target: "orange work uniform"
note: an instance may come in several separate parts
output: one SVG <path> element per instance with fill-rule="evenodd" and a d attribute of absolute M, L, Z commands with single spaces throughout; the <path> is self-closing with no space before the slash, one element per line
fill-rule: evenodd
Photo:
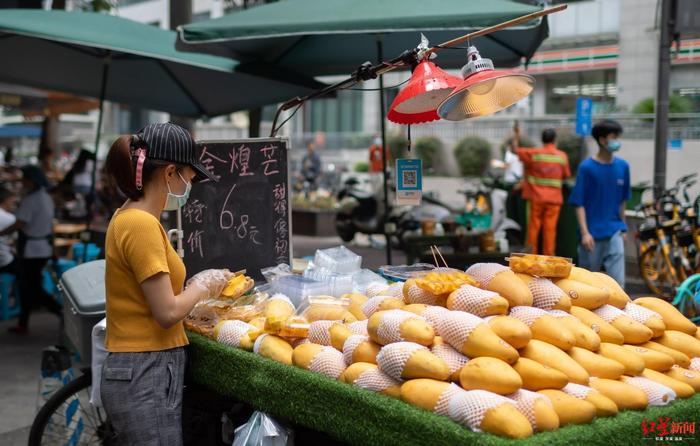
<path fill-rule="evenodd" d="M 369 162 L 370 160 L 369 172 L 374 173 L 381 173 L 383 170 L 382 154 L 382 150 L 381 145 L 373 144 L 369 147 Z M 391 162 L 389 150 L 385 150 L 385 155 L 388 168 Z"/>
<path fill-rule="evenodd" d="M 535 149 L 518 149 L 517 153 L 524 165 L 525 175 L 523 189 L 523 197 L 530 201 L 530 215 L 528 229 L 528 244 L 532 247 L 533 253 L 538 254 L 538 237 L 541 228 L 543 233 L 542 242 L 544 255 L 554 255 L 556 242 L 556 230 L 559 215 L 563 201 L 562 190 L 562 181 L 571 175 L 568 158 L 565 152 L 557 149 L 555 145 L 550 143 Z"/>

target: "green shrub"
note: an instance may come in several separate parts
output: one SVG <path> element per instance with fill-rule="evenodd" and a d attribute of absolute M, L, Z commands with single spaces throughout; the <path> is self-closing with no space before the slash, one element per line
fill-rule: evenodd
<path fill-rule="evenodd" d="M 567 155 L 569 159 L 570 169 L 573 175 L 575 175 L 579 164 L 585 156 L 585 139 L 578 135 L 570 133 L 561 133 L 557 135 L 556 145 L 558 149 L 564 151 Z"/>
<path fill-rule="evenodd" d="M 693 111 L 692 102 L 687 98 L 673 93 L 669 98 L 669 113 L 689 113 Z M 655 100 L 651 96 L 640 101 L 633 107 L 632 112 L 636 114 L 651 114 L 655 112 Z"/>
<path fill-rule="evenodd" d="M 460 140 L 455 148 L 455 157 L 459 165 L 460 171 L 463 176 L 481 176 L 489 165 L 491 154 L 491 146 L 487 139 L 477 136 L 471 136 Z"/>
<path fill-rule="evenodd" d="M 408 140 L 403 133 L 394 133 L 386 135 L 387 143 L 391 156 L 392 164 L 394 159 L 395 160 L 399 158 L 405 158 L 407 152 Z"/>
<path fill-rule="evenodd" d="M 532 148 L 537 146 L 534 141 L 528 137 L 521 134 L 519 140 L 519 147 L 524 148 Z M 512 136 L 508 136 L 507 138 L 503 140 L 500 146 L 500 150 L 501 158 L 503 158 L 506 152 L 510 146 L 512 140 Z"/>
<path fill-rule="evenodd" d="M 362 162 L 357 162 L 354 166 L 354 171 L 358 173 L 364 173 L 369 172 L 369 164 L 368 162 L 360 161 Z"/>
<path fill-rule="evenodd" d="M 416 156 L 421 159 L 423 163 L 423 167 L 425 171 L 430 171 L 434 169 L 436 157 L 438 157 L 442 148 L 443 143 L 439 138 L 432 136 L 425 136 L 417 139 L 413 146 L 413 150 L 415 150 Z"/>

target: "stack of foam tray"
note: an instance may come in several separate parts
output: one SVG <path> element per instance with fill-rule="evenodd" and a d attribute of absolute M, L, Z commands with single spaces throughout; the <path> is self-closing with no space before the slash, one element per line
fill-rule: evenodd
<path fill-rule="evenodd" d="M 667 406 L 650 408 L 645 411 L 624 411 L 614 417 L 595 418 L 591 424 L 566 426 L 551 432 L 540 433 L 523 440 L 510 440 L 483 433 L 476 433 L 455 423 L 449 419 L 417 408 L 400 401 L 332 380 L 324 376 L 294 367 L 281 364 L 246 351 L 226 346 L 189 332 L 189 345 L 190 373 L 196 383 L 247 404 L 272 416 L 277 416 L 325 434 L 352 445 L 416 445 L 427 446 L 485 445 L 522 446 L 547 445 L 602 445 L 609 446 L 639 444 L 643 443 L 642 423 L 644 419 L 658 421 L 660 416 L 675 421 L 697 422 L 700 411 L 700 393 L 686 400 L 675 401 Z M 700 432 L 695 437 L 700 443 Z"/>

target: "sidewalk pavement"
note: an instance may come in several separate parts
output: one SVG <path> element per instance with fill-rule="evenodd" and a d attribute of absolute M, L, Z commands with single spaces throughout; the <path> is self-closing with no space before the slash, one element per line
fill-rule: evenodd
<path fill-rule="evenodd" d="M 0 444 L 5 446 L 16 445 L 26 445 L 30 426 L 36 414 L 41 360 L 41 352 L 44 348 L 57 343 L 59 339 L 59 322 L 55 315 L 43 312 L 37 312 L 32 314 L 30 322 L 30 333 L 25 336 L 14 335 L 7 332 L 7 328 L 16 324 L 16 320 L 0 322 L 0 375 L 2 379 L 2 392 L 0 392 Z"/>

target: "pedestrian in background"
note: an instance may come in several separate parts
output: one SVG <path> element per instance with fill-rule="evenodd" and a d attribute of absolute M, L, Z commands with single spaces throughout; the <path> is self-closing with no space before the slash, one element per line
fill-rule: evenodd
<path fill-rule="evenodd" d="M 624 130 L 618 122 L 606 119 L 592 127 L 592 136 L 598 146 L 598 152 L 592 157 L 586 159 L 579 165 L 575 186 L 569 199 L 570 204 L 575 205 L 580 234 L 580 244 L 578 249 L 579 265 L 592 271 L 599 271 L 603 270 L 612 277 L 623 287 L 625 283 L 624 241 L 627 228 L 625 220 L 625 202 L 630 198 L 630 175 L 628 162 L 614 155 L 621 147 L 620 136 Z"/>
<path fill-rule="evenodd" d="M 310 140 L 306 142 L 307 151 L 302 159 L 301 170 L 301 175 L 306 183 L 308 181 L 310 189 L 315 189 L 316 183 L 321 172 L 321 161 L 320 157 L 315 150 L 315 145 L 313 141 Z"/>
<path fill-rule="evenodd" d="M 542 147 L 531 149 L 518 148 L 517 153 L 524 166 L 525 174 L 525 180 L 523 186 L 523 197 L 529 201 L 530 211 L 528 227 L 528 243 L 534 254 L 555 255 L 557 226 L 563 200 L 562 189 L 563 180 L 571 176 L 568 158 L 566 153 L 556 148 L 556 132 L 552 129 L 545 129 L 542 133 Z M 519 141 L 519 129 L 516 125 L 514 129 L 514 141 Z M 542 250 L 539 249 L 539 237 L 542 231 Z"/>
<path fill-rule="evenodd" d="M 42 305 L 61 318 L 61 306 L 43 288 L 43 270 L 53 255 L 53 232 L 54 202 L 47 191 L 48 181 L 40 168 L 34 165 L 27 165 L 21 168 L 22 174 L 22 189 L 24 195 L 19 204 L 15 223 L 4 230 L 0 231 L 0 235 L 7 235 L 17 231 L 18 235 L 17 252 L 17 273 L 21 307 L 19 322 L 17 326 L 11 327 L 8 331 L 18 334 L 27 334 L 30 314 L 35 306 Z"/>
<path fill-rule="evenodd" d="M 16 194 L 3 185 L 0 188 L 0 231 L 7 229 L 16 222 L 16 218 L 13 213 L 16 202 Z M 0 273 L 5 273 L 16 274 L 16 261 L 12 251 L 12 238 L 8 235 L 0 237 Z"/>

